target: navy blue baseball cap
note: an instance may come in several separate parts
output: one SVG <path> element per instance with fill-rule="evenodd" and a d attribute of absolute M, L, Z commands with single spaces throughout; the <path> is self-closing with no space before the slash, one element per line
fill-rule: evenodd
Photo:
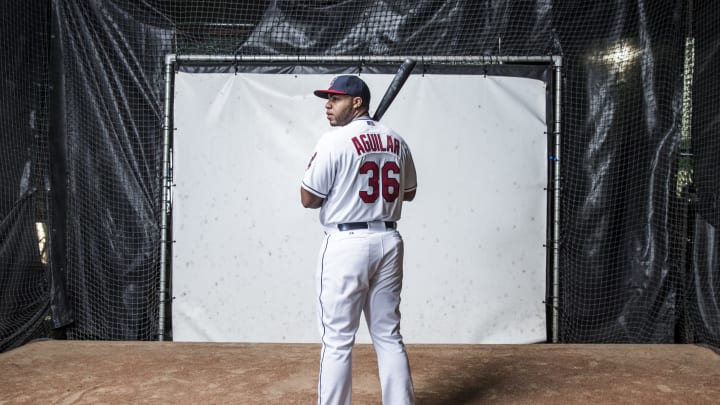
<path fill-rule="evenodd" d="M 350 95 L 354 97 L 361 97 L 365 106 L 369 106 L 370 100 L 370 90 L 364 81 L 358 77 L 353 75 L 342 75 L 336 77 L 331 81 L 330 86 L 327 90 L 315 90 L 314 93 L 318 97 L 327 99 L 330 94 Z"/>

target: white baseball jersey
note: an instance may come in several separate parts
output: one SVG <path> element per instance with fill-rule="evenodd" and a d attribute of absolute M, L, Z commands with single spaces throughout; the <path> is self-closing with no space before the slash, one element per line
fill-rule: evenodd
<path fill-rule="evenodd" d="M 413 191 L 417 186 L 416 172 L 410 149 L 401 136 L 383 124 L 366 117 L 360 117 L 342 127 L 335 128 L 320 137 L 301 184 L 308 191 L 325 199 L 320 211 L 319 218 L 322 225 L 326 226 L 349 222 L 396 221 L 400 219 L 404 192 Z"/>

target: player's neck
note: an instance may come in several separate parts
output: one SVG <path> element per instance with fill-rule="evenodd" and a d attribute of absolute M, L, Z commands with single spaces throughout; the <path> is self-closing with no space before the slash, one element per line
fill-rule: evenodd
<path fill-rule="evenodd" d="M 352 121 L 359 120 L 369 120 L 371 119 L 369 115 L 366 112 L 355 117 Z"/>

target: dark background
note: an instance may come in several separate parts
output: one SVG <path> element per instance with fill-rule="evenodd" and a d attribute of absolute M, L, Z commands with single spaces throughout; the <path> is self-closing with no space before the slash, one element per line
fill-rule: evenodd
<path fill-rule="evenodd" d="M 107 340 L 157 340 L 160 334 L 159 315 L 162 230 L 164 91 L 166 54 L 200 54 L 285 56 L 562 56 L 561 177 L 559 258 L 558 341 L 564 343 L 699 343 L 720 347 L 720 276 L 716 227 L 720 224 L 718 138 L 718 65 L 720 4 L 709 0 L 563 1 L 270 1 L 266 2 L 86 0 L 41 0 L 0 3 L 0 318 L 0 350 L 7 350 L 36 338 Z M 36 229 L 38 223 L 48 228 L 43 261 Z M 686 38 L 692 38 L 694 53 L 686 56 Z M 172 337 L 169 323 L 163 333 Z"/>

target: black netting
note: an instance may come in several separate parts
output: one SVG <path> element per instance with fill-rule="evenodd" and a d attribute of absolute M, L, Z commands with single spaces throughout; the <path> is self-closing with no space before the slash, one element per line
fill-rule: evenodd
<path fill-rule="evenodd" d="M 49 11 L 49 5 L 41 2 L 3 2 L 0 6 L 0 48 L 2 52 L 0 67 L 0 171 L 0 351 L 17 346 L 33 336 L 35 331 L 43 325 L 50 306 L 50 294 L 48 280 L 48 211 L 46 203 L 46 188 L 48 184 L 47 122 Z"/>
<path fill-rule="evenodd" d="M 720 221 L 718 159 L 718 63 L 720 44 L 715 21 L 720 17 L 720 5 L 708 0 L 567 1 L 280 1 L 258 2 L 204 1 L 54 0 L 2 5 L 2 84 L 0 124 L 0 334 L 4 349 L 32 335 L 49 313 L 55 327 L 63 326 L 71 339 L 152 340 L 158 338 L 163 205 L 164 64 L 166 54 L 236 55 L 239 59 L 255 56 L 459 56 L 562 56 L 561 177 L 560 203 L 558 340 L 562 342 L 700 342 L 720 346 L 720 293 L 716 229 Z M 44 225 L 46 244 L 39 243 Z"/>

